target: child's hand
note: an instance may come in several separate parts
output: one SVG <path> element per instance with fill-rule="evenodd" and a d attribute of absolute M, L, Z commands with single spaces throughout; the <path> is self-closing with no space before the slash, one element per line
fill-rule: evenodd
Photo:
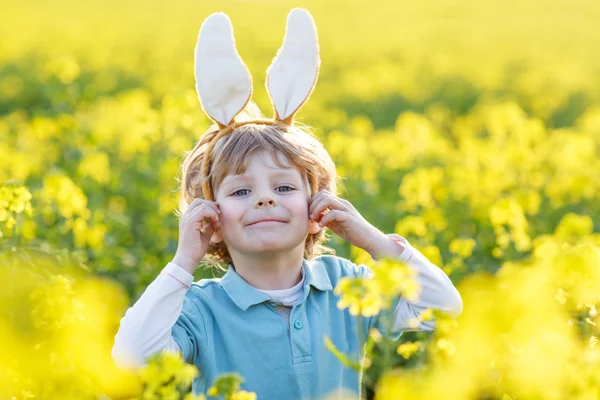
<path fill-rule="evenodd" d="M 178 247 L 173 262 L 191 273 L 195 271 L 199 263 L 205 255 L 214 232 L 220 227 L 219 214 L 220 214 L 219 205 L 213 201 L 196 198 L 189 206 L 179 221 L 179 236 Z"/>
<path fill-rule="evenodd" d="M 355 209 L 351 203 L 344 199 L 338 198 L 326 190 L 322 190 L 313 196 L 309 205 L 309 218 L 318 222 L 320 226 L 326 226 L 338 235 L 351 243 L 355 246 L 363 249 L 370 253 L 374 249 L 380 244 L 382 240 L 386 240 L 384 234 L 362 217 L 362 215 Z"/>

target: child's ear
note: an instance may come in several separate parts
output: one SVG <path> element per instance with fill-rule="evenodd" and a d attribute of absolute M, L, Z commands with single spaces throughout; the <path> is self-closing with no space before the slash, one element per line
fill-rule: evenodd
<path fill-rule="evenodd" d="M 220 232 L 220 229 L 216 229 L 213 233 L 212 237 L 211 237 L 210 241 L 216 244 L 217 243 L 219 243 L 223 241 L 223 239 Z"/>
<path fill-rule="evenodd" d="M 318 222 L 311 220 L 310 219 L 309 232 L 311 234 L 315 234 L 319 232 L 319 231 L 323 228 L 319 226 Z"/>

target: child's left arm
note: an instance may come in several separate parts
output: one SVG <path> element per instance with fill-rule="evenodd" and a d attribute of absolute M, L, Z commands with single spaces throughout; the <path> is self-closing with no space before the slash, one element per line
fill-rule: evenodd
<path fill-rule="evenodd" d="M 396 234 L 384 235 L 387 242 L 392 242 L 392 247 L 388 249 L 387 243 L 382 243 L 383 249 L 375 252 L 379 257 L 374 256 L 374 252 L 370 252 L 371 256 L 376 260 L 384 255 L 388 255 L 406 263 L 412 269 L 417 271 L 416 278 L 421 288 L 420 295 L 416 301 L 410 301 L 402 296 L 399 300 L 394 313 L 394 323 L 390 331 L 394 332 L 420 330 L 435 330 L 435 320 L 426 321 L 417 317 L 428 308 L 445 311 L 457 316 L 461 314 L 463 309 L 462 299 L 458 291 L 454 286 L 448 276 L 437 266 L 431 262 L 418 250 L 409 244 L 406 239 Z M 419 326 L 414 326 L 410 322 L 416 320 Z M 393 247 L 402 248 L 393 253 Z"/>
<path fill-rule="evenodd" d="M 405 238 L 395 234 L 386 235 L 363 218 L 357 210 L 347 200 L 339 198 L 323 189 L 314 196 L 309 207 L 309 217 L 313 220 L 318 222 L 321 227 L 325 226 L 354 245 L 367 251 L 373 259 L 377 260 L 387 256 L 399 259 L 417 271 L 416 277 L 421 287 L 421 292 L 418 300 L 413 302 L 401 298 L 396 308 L 394 325 L 392 331 L 413 330 L 432 330 L 435 326 L 434 321 L 421 321 L 417 328 L 409 326 L 408 320 L 416 317 L 427 308 L 431 308 L 446 311 L 456 315 L 461 314 L 463 306 L 461 296 L 447 275 L 438 267 L 432 263 L 422 254 L 408 243 Z"/>

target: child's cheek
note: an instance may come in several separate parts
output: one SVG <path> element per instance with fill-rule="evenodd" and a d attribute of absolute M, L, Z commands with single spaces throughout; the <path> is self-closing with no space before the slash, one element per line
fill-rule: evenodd
<path fill-rule="evenodd" d="M 240 212 L 237 208 L 233 207 L 224 204 L 220 206 L 221 213 L 219 217 L 221 221 L 221 226 L 228 226 L 232 224 L 237 220 L 239 221 L 241 218 Z"/>
<path fill-rule="evenodd" d="M 303 198 L 299 200 L 297 204 L 293 207 L 297 210 L 295 214 L 300 218 L 303 220 L 307 220 L 310 219 L 309 216 L 309 204 L 307 200 Z"/>

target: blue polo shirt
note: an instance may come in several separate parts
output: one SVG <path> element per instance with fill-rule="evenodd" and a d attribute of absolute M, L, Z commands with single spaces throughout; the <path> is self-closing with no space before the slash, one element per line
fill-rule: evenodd
<path fill-rule="evenodd" d="M 193 382 L 193 392 L 197 394 L 206 392 L 214 380 L 223 373 L 237 372 L 245 379 L 242 389 L 256 393 L 258 400 L 319 399 L 340 389 L 360 394 L 360 377 L 357 372 L 344 366 L 325 346 L 324 339 L 327 335 L 341 352 L 357 356 L 370 328 L 375 327 L 385 334 L 382 315 L 386 314 L 389 319 L 397 306 L 398 298 L 389 309 L 374 317 L 359 318 L 337 308 L 339 297 L 332 292 L 342 277 L 366 277 L 371 271 L 366 267 L 334 255 L 324 255 L 309 261 L 303 258 L 302 265 L 305 276 L 303 294 L 291 310 L 289 331 L 286 321 L 275 309 L 268 296 L 248 284 L 231 266 L 222 278 L 201 280 L 193 284 L 185 295 L 182 312 L 172 330 L 172 336 L 180 347 L 184 359 L 198 367 L 200 374 Z M 362 339 L 359 343 L 359 322 L 362 329 Z M 397 339 L 401 333 L 386 333 Z"/>

